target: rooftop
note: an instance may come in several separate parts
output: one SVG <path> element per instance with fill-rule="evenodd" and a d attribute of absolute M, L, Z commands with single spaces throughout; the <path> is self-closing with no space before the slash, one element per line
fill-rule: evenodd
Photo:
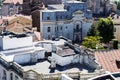
<path fill-rule="evenodd" d="M 60 56 L 64 57 L 67 56 L 75 55 L 77 53 L 73 52 L 75 51 L 73 50 L 68 47 L 64 47 L 64 48 L 61 49 L 63 50 L 58 49 L 56 53 L 57 54 Z"/>
<path fill-rule="evenodd" d="M 65 45 L 63 44 L 67 41 L 63 39 L 58 39 L 60 40 L 53 40 L 55 41 L 49 40 L 45 40 L 38 42 L 35 43 L 35 47 L 36 46 L 42 43 L 54 44 L 58 46 L 59 45 Z"/>
<path fill-rule="evenodd" d="M 69 48 L 69 46 L 60 45 L 59 44 L 58 49 L 56 53 L 58 55 L 63 57 L 68 56 L 75 55 L 76 54 L 73 49 Z"/>
<path fill-rule="evenodd" d="M 3 31 L 0 35 L 0 37 L 4 38 L 8 39 L 7 38 L 13 39 L 11 38 L 21 38 L 29 36 L 28 35 L 24 33 L 16 34 L 16 33 L 5 30 L 3 30 Z M 5 37 L 3 37 L 3 36 L 4 36 Z"/>
<path fill-rule="evenodd" d="M 23 4 L 23 0 L 5 0 L 4 3 L 11 3 L 18 4 L 16 3 Z"/>
<path fill-rule="evenodd" d="M 0 26 L 3 22 L 3 19 L 0 19 Z"/>
<path fill-rule="evenodd" d="M 32 25 L 32 18 L 31 20 L 30 16 L 18 15 L 17 16 L 12 18 L 12 19 L 9 20 L 9 24 L 13 23 L 14 22 L 18 21 L 24 25 Z"/>
<path fill-rule="evenodd" d="M 23 16 L 17 16 L 15 17 L 14 17 L 10 19 L 9 18 L 9 17 L 5 19 L 6 18 L 4 18 L 6 21 L 6 25 L 3 27 L 6 27 L 6 30 L 16 33 L 18 33 L 31 32 L 32 30 L 32 20 Z M 2 27 L 0 30 L 2 31 L 3 29 Z"/>
<path fill-rule="evenodd" d="M 6 29 L 10 31 L 10 32 L 19 33 L 23 33 L 24 31 L 24 27 L 26 27 L 22 24 L 18 22 L 13 22 L 15 23 L 12 23 L 6 26 Z"/>
<path fill-rule="evenodd" d="M 48 5 L 48 9 L 50 7 L 51 8 L 58 9 L 61 10 L 59 9 L 64 9 L 64 5 L 62 4 L 55 4 L 53 5 Z"/>
<path fill-rule="evenodd" d="M 52 68 L 51 70 L 50 66 L 50 62 L 46 60 L 43 60 L 35 64 L 31 65 L 22 65 L 23 70 L 26 71 L 33 70 L 38 73 L 40 74 L 44 74 L 55 73 L 65 73 L 69 72 L 67 73 L 72 72 L 80 72 L 81 70 L 81 73 L 89 73 L 94 72 L 94 70 L 82 65 L 78 64 L 72 64 L 62 67 L 57 65 L 54 71 Z"/>
<path fill-rule="evenodd" d="M 120 50 L 112 50 L 108 51 L 99 51 L 95 52 L 95 57 L 96 59 L 100 64 L 105 71 L 116 72 L 120 71 L 120 68 L 117 66 L 116 61 L 117 60 L 119 60 L 120 58 Z"/>
<path fill-rule="evenodd" d="M 15 59 L 13 58 L 18 55 L 18 56 L 22 54 L 31 54 L 36 52 L 37 51 L 42 51 L 46 49 L 40 47 L 36 47 L 30 46 L 32 47 L 27 47 L 12 49 L 14 50 L 10 49 L 12 50 L 2 51 L 0 52 L 1 54 L 2 56 L 3 54 L 2 59 L 3 57 L 6 61 L 11 62 Z"/>
<path fill-rule="evenodd" d="M 81 1 L 76 1 L 72 0 L 74 1 L 70 0 L 72 1 L 67 1 L 67 3 L 85 3 Z"/>
<path fill-rule="evenodd" d="M 52 10 L 47 9 L 45 10 L 40 10 L 43 12 L 58 12 L 61 11 L 59 12 L 63 11 L 67 11 L 65 9 L 61 9 L 57 10 L 58 9 Z"/>
<path fill-rule="evenodd" d="M 28 16 L 20 14 L 14 14 L 16 15 L 8 16 L 2 16 L 3 19 L 7 19 L 9 21 L 18 17 L 22 17 L 28 19 L 30 19 L 32 22 L 31 16 Z"/>

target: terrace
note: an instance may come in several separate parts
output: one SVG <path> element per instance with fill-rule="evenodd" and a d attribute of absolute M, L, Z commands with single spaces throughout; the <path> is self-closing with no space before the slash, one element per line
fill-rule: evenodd
<path fill-rule="evenodd" d="M 64 66 L 62 66 L 56 65 L 56 68 L 54 69 L 50 67 L 51 65 L 51 63 L 47 60 L 39 60 L 41 61 L 36 62 L 38 63 L 32 64 L 21 65 L 24 71 L 26 71 L 33 70 L 39 74 L 43 74 L 58 73 L 66 73 L 77 72 L 86 73 L 90 73 L 95 72 L 95 70 L 90 68 L 85 65 L 76 64 L 72 64 Z"/>

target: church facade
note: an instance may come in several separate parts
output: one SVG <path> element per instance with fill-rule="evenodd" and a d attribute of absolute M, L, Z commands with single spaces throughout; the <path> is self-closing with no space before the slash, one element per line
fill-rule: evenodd
<path fill-rule="evenodd" d="M 92 24 L 92 12 L 89 10 L 87 10 L 87 7 L 85 3 L 80 1 L 70 1 L 66 3 L 65 4 L 60 6 L 59 4 L 58 8 L 52 8 L 45 10 L 40 10 L 40 29 L 41 35 L 43 39 L 47 39 L 50 40 L 48 39 L 59 38 L 57 37 L 61 36 L 65 37 L 73 41 L 74 42 L 81 42 L 85 36 L 86 36 L 88 31 Z M 64 6 L 63 7 L 63 8 L 60 7 Z"/>

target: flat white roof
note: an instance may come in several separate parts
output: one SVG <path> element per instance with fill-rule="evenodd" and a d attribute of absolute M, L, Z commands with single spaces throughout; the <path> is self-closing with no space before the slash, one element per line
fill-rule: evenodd
<path fill-rule="evenodd" d="M 34 42 L 34 45 L 36 45 L 43 42 L 44 43 L 49 43 L 54 44 L 58 46 L 59 45 L 65 45 L 63 44 L 67 41 L 63 39 L 58 39 L 60 40 L 53 40 L 55 41 L 49 40 L 45 40 L 37 42 Z"/>
<path fill-rule="evenodd" d="M 36 51 L 46 50 L 44 48 L 40 47 L 28 47 L 26 48 L 18 49 L 5 51 L 1 51 L 0 53 L 3 58 L 7 61 L 9 62 L 13 61 L 14 57 L 14 56 L 23 54 L 27 54 L 30 53 L 28 54 L 33 53 Z"/>
<path fill-rule="evenodd" d="M 79 1 L 67 1 L 67 3 L 83 3 L 85 2 Z"/>
<path fill-rule="evenodd" d="M 47 10 L 41 10 L 39 11 L 46 12 L 53 12 L 64 11 L 68 11 L 65 9 L 61 9 L 57 10 L 59 9 L 51 10 L 45 9 Z"/>
<path fill-rule="evenodd" d="M 22 69 L 25 71 L 33 70 L 38 73 L 40 74 L 44 74 L 57 73 L 67 73 L 78 72 L 85 73 L 89 73 L 89 70 L 91 69 L 88 69 L 82 66 L 78 63 L 80 65 L 76 65 L 76 63 L 73 67 L 73 65 L 64 66 L 64 67 L 57 66 L 53 72 L 51 68 L 50 70 L 50 62 L 46 61 L 48 60 L 44 60 L 42 61 L 41 61 L 33 65 L 30 65 L 22 66 Z M 93 70 L 93 72 L 94 72 L 94 71 Z"/>

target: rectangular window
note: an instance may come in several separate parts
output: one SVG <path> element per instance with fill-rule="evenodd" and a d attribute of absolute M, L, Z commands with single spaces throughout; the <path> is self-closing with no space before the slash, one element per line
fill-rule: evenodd
<path fill-rule="evenodd" d="M 50 27 L 48 27 L 47 32 L 50 32 Z"/>
<path fill-rule="evenodd" d="M 116 28 L 114 28 L 114 32 L 116 32 Z"/>
<path fill-rule="evenodd" d="M 57 27 L 55 27 L 55 32 L 57 32 Z"/>
<path fill-rule="evenodd" d="M 50 20 L 50 17 L 47 17 L 47 20 Z"/>
<path fill-rule="evenodd" d="M 7 75 L 5 70 L 3 70 L 3 79 L 2 77 L 3 80 L 7 80 Z"/>
<path fill-rule="evenodd" d="M 62 26 L 61 25 L 60 30 L 62 30 Z"/>
<path fill-rule="evenodd" d="M 57 27 L 57 32 L 58 30 L 58 25 Z"/>
<path fill-rule="evenodd" d="M 10 80 L 13 80 L 13 75 L 14 74 L 10 73 Z"/>

